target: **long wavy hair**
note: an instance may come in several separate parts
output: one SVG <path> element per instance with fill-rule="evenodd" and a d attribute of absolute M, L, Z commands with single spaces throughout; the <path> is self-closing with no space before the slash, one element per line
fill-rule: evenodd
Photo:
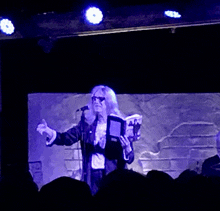
<path fill-rule="evenodd" d="M 220 154 L 220 133 L 219 131 L 216 135 L 216 146 L 218 154 Z"/>
<path fill-rule="evenodd" d="M 96 115 L 93 109 L 92 102 L 92 98 L 95 94 L 97 91 L 101 90 L 105 98 L 106 107 L 106 111 L 107 115 L 114 114 L 122 117 L 123 116 L 119 109 L 117 98 L 115 93 L 110 87 L 102 85 L 98 85 L 93 88 L 91 92 L 91 96 L 89 101 L 88 103 L 89 111 L 86 116 L 86 118 L 87 122 L 91 124 L 95 119 L 96 117 Z"/>

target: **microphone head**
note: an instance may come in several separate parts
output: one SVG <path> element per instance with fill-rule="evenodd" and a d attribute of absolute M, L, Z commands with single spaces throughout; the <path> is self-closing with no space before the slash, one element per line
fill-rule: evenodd
<path fill-rule="evenodd" d="M 82 107 L 81 108 L 76 110 L 76 112 L 80 111 L 81 110 L 82 111 L 89 110 L 89 109 L 88 105 Z"/>
<path fill-rule="evenodd" d="M 87 104 L 86 106 L 82 107 L 81 110 L 82 111 L 89 110 L 89 108 Z"/>

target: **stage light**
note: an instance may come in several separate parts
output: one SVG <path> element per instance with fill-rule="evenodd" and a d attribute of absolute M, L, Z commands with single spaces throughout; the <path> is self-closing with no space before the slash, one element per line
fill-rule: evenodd
<path fill-rule="evenodd" d="M 102 11 L 98 8 L 95 7 L 91 7 L 87 9 L 85 13 L 85 18 L 86 16 L 87 21 L 93 24 L 98 24 L 102 21 L 103 17 Z"/>
<path fill-rule="evenodd" d="M 181 14 L 180 16 L 179 12 L 175 11 L 168 10 L 163 13 L 168 17 L 173 18 L 181 18 Z"/>
<path fill-rule="evenodd" d="M 15 28 L 12 22 L 8 19 L 4 19 L 0 20 L 0 30 L 4 33 L 8 35 L 10 35 L 14 33 Z"/>

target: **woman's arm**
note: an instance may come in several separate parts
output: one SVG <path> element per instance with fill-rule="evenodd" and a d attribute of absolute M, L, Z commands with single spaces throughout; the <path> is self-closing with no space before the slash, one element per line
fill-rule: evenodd
<path fill-rule="evenodd" d="M 42 123 L 38 125 L 37 130 L 41 135 L 44 133 L 48 134 L 47 135 L 46 145 L 49 146 L 51 146 L 55 144 L 58 145 L 64 145 L 69 146 L 77 142 L 81 137 L 81 126 L 80 122 L 77 126 L 75 126 L 65 132 L 61 133 L 54 130 L 47 126 L 47 124 L 45 120 L 42 120 Z"/>
<path fill-rule="evenodd" d="M 78 126 L 78 125 L 70 129 L 65 132 L 62 133 L 56 132 L 56 137 L 52 144 L 60 145 L 64 145 L 69 146 L 75 143 L 80 140 L 81 135 L 80 130 Z"/>

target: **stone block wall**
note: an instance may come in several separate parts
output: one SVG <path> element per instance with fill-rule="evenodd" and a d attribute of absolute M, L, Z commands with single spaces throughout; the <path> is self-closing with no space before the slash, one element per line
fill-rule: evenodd
<path fill-rule="evenodd" d="M 162 170 L 168 173 L 173 177 L 177 177 L 181 172 L 188 168 L 201 172 L 201 165 L 205 159 L 217 153 L 215 142 L 215 136 L 218 132 L 220 127 L 220 93 L 175 93 L 171 94 L 117 94 L 120 109 L 126 116 L 136 113 L 143 115 L 143 122 L 141 128 L 141 139 L 133 143 L 135 155 L 135 161 L 127 167 L 144 174 L 153 169 Z M 70 176 L 74 178 L 80 179 L 82 160 L 79 143 L 73 145 L 68 147 L 60 146 L 46 147 L 45 142 L 45 136 L 41 136 L 36 130 L 37 125 L 44 117 L 50 127 L 62 133 L 73 126 L 79 121 L 81 113 L 74 112 L 79 108 L 87 104 L 89 98 L 89 94 L 83 94 L 69 93 L 45 94 L 37 93 L 28 95 L 29 119 L 29 126 L 28 130 L 29 138 L 29 162 L 42 162 L 42 185 L 60 176 Z"/>
<path fill-rule="evenodd" d="M 69 176 L 76 179 L 80 180 L 81 179 L 82 167 L 82 157 L 81 148 L 79 143 L 80 142 L 76 143 L 71 146 L 65 146 L 64 155 L 65 153 L 64 159 L 65 167 L 67 170 Z"/>
<path fill-rule="evenodd" d="M 215 125 L 211 123 L 197 122 L 191 122 L 182 124 L 177 127 L 167 136 L 158 141 L 158 147 L 159 151 L 157 153 L 153 153 L 149 151 L 142 153 L 139 159 L 142 165 L 145 174 L 149 171 L 153 169 L 161 170 L 168 173 L 174 178 L 178 177 L 180 173 L 186 169 L 194 170 L 199 173 L 201 173 L 202 164 L 205 158 L 212 156 L 217 153 L 216 148 L 215 136 L 218 131 Z"/>
<path fill-rule="evenodd" d="M 33 162 L 29 162 L 29 171 L 30 171 L 34 181 L 38 186 L 39 188 L 42 187 L 43 183 L 43 178 L 42 163 L 41 161 L 37 161 Z"/>

